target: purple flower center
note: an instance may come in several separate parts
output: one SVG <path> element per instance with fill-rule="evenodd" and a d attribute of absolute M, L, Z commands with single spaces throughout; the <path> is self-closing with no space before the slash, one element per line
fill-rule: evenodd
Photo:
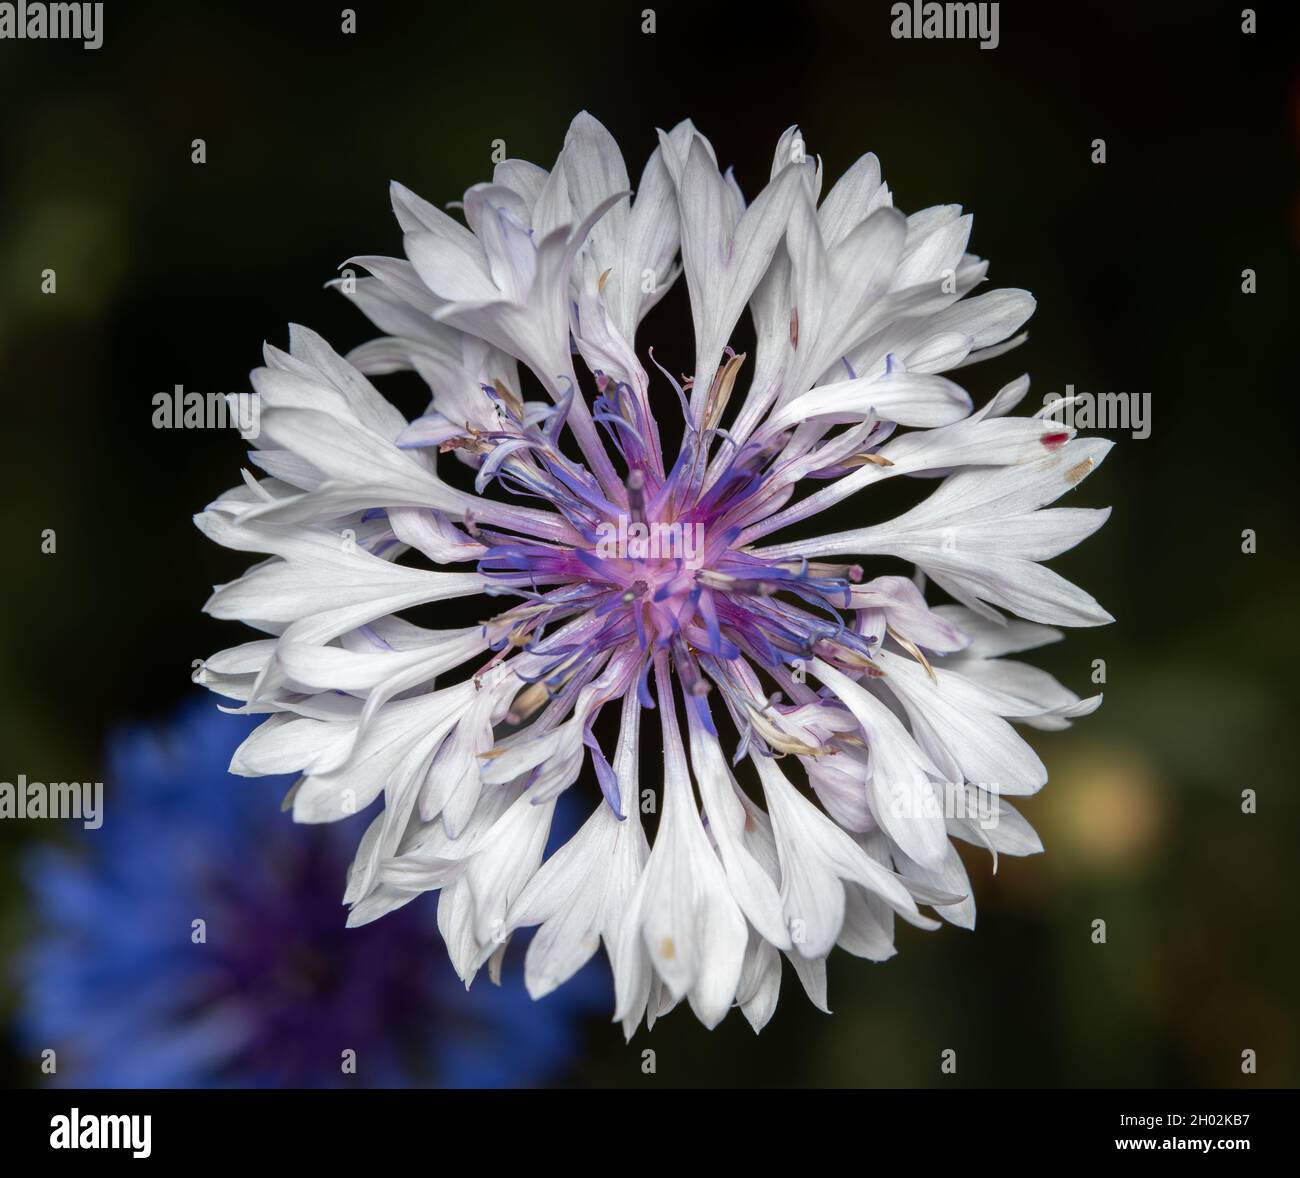
<path fill-rule="evenodd" d="M 850 584 L 862 578 L 858 566 L 811 565 L 806 561 L 767 563 L 735 545 L 746 526 L 780 508 L 787 498 L 773 492 L 789 432 L 750 441 L 739 448 L 717 425 L 702 429 L 687 409 L 687 431 L 675 464 L 665 473 L 649 412 L 630 386 L 601 378 L 593 418 L 604 426 L 628 471 L 621 486 L 606 492 L 588 471 L 559 452 L 558 437 L 573 396 L 553 409 L 523 411 L 489 388 L 514 430 L 480 439 L 495 446 L 481 464 L 476 484 L 480 492 L 492 481 L 518 493 L 543 499 L 561 512 L 574 532 L 573 543 L 534 541 L 477 528 L 486 551 L 478 563 L 493 592 L 518 594 L 525 601 L 489 622 L 493 650 L 521 648 L 543 656 L 539 673 L 527 677 L 553 695 L 569 685 L 578 671 L 608 651 L 627 650 L 627 677 L 640 667 L 642 683 L 655 650 L 668 649 L 686 690 L 701 696 L 709 690 L 700 659 L 733 660 L 743 654 L 770 670 L 817 656 L 858 668 L 869 655 L 869 639 L 855 632 L 839 611 L 850 604 Z M 546 638 L 551 626 L 583 613 L 591 619 L 575 640 L 555 643 Z M 712 396 L 705 404 L 704 421 L 717 421 L 722 410 Z"/>

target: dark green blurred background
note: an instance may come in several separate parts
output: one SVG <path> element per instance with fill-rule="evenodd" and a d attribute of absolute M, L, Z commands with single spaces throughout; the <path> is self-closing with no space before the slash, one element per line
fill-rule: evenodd
<path fill-rule="evenodd" d="M 190 690 L 190 662 L 251 636 L 199 614 L 207 592 L 247 562 L 201 539 L 189 516 L 236 479 L 244 447 L 234 433 L 153 430 L 151 397 L 178 384 L 200 392 L 244 390 L 265 338 L 283 344 L 290 319 L 313 326 L 343 351 L 375 334 L 325 283 L 350 254 L 401 252 L 385 186 L 394 177 L 440 204 L 491 173 L 491 143 L 550 167 L 574 112 L 587 107 L 618 137 L 635 178 L 654 143 L 654 130 L 691 116 L 751 195 L 765 180 L 777 135 L 795 121 L 833 179 L 864 151 L 874 150 L 903 210 L 957 201 L 976 214 L 971 249 L 992 261 L 991 284 L 1030 288 L 1040 301 L 1024 347 L 961 375 L 979 402 L 1022 370 L 1033 374 L 1030 405 L 1063 388 L 1152 394 L 1151 438 L 1121 443 L 1072 503 L 1116 508 L 1103 531 L 1053 566 L 1095 593 L 1119 623 L 1074 634 L 1036 659 L 1084 695 L 1093 659 L 1107 662 L 1106 704 L 1068 733 L 1034 737 L 1052 781 L 1023 807 L 1048 849 L 1027 861 L 968 856 L 980 909 L 977 932 L 900 930 L 900 956 L 880 967 L 835 954 L 830 967 L 831 1019 L 811 1009 L 788 971 L 778 1015 L 757 1040 L 737 1012 L 711 1035 L 681 1011 L 626 1048 L 616 1027 L 597 1026 L 573 1082 L 591 1084 L 1294 1085 L 1299 1077 L 1294 734 L 1297 240 L 1300 107 L 1295 28 L 1284 6 L 1259 5 L 1260 34 L 1240 33 L 1240 5 L 1001 4 L 1001 46 L 891 40 L 888 3 L 746 6 L 656 4 L 657 34 L 641 33 L 643 3 L 403 5 L 361 2 L 356 36 L 339 33 L 339 4 L 106 5 L 104 48 L 0 41 L 0 389 L 4 393 L 3 604 L 0 634 L 0 779 L 91 776 L 110 726 L 161 714 Z M 27 929 L 13 866 L 20 841 L 48 834 L 35 823 L 0 823 L 0 938 L 10 955 Z M 650 316 L 642 336 L 671 367 L 690 367 L 684 290 Z M 0 1080 L 31 1083 L 34 1067 L 5 1045 Z M 939 1075 L 939 1052 L 958 1050 L 958 1076 Z M 641 1075 L 640 1049 L 657 1048 L 658 1075 Z M 1257 529 L 1259 554 L 1241 554 L 1242 529 Z M 1244 788 L 1259 791 L 1259 814 L 1240 813 Z M 39 293 L 44 268 L 57 269 L 58 295 Z M 1090 922 L 1107 919 L 1109 944 L 1092 944 Z M 1242 1076 L 1243 1049 L 1259 1052 L 1258 1075 Z M 1258 271 L 1259 294 L 1241 293 L 1242 269 Z M 189 162 L 193 138 L 207 140 L 207 165 Z M 57 555 L 40 554 L 44 528 L 57 530 Z M 1108 163 L 1089 162 L 1093 139 L 1106 139 Z"/>

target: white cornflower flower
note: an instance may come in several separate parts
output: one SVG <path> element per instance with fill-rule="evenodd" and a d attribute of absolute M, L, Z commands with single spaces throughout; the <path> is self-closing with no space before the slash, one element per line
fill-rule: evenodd
<path fill-rule="evenodd" d="M 822 174 L 793 128 L 778 143 L 770 182 L 751 204 L 689 121 L 662 134 L 635 190 L 611 135 L 583 113 L 551 171 L 513 159 L 464 194 L 462 224 L 397 184 L 391 190 L 406 258 L 354 258 L 372 275 L 341 287 L 385 334 L 343 358 L 302 327 L 250 377 L 261 404 L 260 470 L 196 517 L 212 540 L 267 558 L 214 593 L 206 609 L 270 635 L 212 656 L 198 679 L 266 719 L 233 758 L 237 774 L 301 773 L 288 801 L 298 822 L 334 822 L 383 800 L 361 841 L 344 896 L 357 925 L 439 889 L 438 926 L 466 985 L 485 964 L 494 972 L 515 931 L 536 926 L 525 960 L 529 990 L 540 997 L 565 982 L 604 944 L 615 976 L 616 1017 L 629 1035 L 684 1000 L 712 1027 L 736 1004 L 757 1029 L 774 1013 L 784 953 L 813 1002 L 826 1007 L 826 959 L 835 945 L 877 962 L 892 955 L 895 915 L 917 926 L 974 925 L 974 901 L 953 837 L 1013 856 L 1040 850 L 1035 834 L 1004 798 L 1037 792 L 1047 771 L 1012 724 L 1058 729 L 1094 708 L 1038 669 L 999 657 L 1059 639 L 1055 626 L 1093 626 L 1112 620 L 1092 598 L 1042 565 L 1101 526 L 1108 511 L 1048 507 L 1099 464 L 1109 446 L 1037 417 L 1009 417 L 1029 387 L 1022 376 L 979 407 L 946 373 L 1014 346 L 1035 302 L 1019 289 L 973 295 L 988 266 L 965 250 L 972 220 L 953 205 L 902 215 L 867 154 L 821 199 Z M 692 301 L 694 375 L 651 380 L 634 345 L 639 322 L 682 273 Z M 871 485 L 906 474 L 940 480 L 901 518 L 804 540 L 778 535 Z M 427 412 L 408 422 L 367 377 L 413 369 L 431 391 Z M 588 791 L 595 809 L 570 841 L 545 857 L 557 798 L 572 787 Z M 476 624 L 431 631 L 402 618 L 412 607 L 478 594 Z M 747 307 L 758 335 L 753 362 L 728 346 Z M 917 579 L 863 573 L 877 554 L 914 564 Z M 666 461 L 658 423 L 681 414 L 681 449 Z M 473 492 L 443 477 L 452 458 L 472 470 Z M 931 581 L 957 603 L 930 607 L 922 590 Z M 548 399 L 525 400 L 521 363 Z"/>

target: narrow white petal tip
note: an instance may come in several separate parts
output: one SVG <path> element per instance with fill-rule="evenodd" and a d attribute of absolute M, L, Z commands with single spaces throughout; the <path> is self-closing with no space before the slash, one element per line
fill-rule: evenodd
<path fill-rule="evenodd" d="M 527 992 L 533 1001 L 539 1001 L 557 989 L 559 983 L 552 977 L 526 977 L 525 983 Z"/>

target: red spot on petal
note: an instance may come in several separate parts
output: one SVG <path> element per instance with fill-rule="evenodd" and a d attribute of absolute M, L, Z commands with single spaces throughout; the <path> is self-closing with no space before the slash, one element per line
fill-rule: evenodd
<path fill-rule="evenodd" d="M 1060 432 L 1058 433 L 1044 434 L 1041 439 L 1043 445 L 1050 450 L 1056 450 L 1069 440 L 1070 435 L 1066 432 Z"/>

